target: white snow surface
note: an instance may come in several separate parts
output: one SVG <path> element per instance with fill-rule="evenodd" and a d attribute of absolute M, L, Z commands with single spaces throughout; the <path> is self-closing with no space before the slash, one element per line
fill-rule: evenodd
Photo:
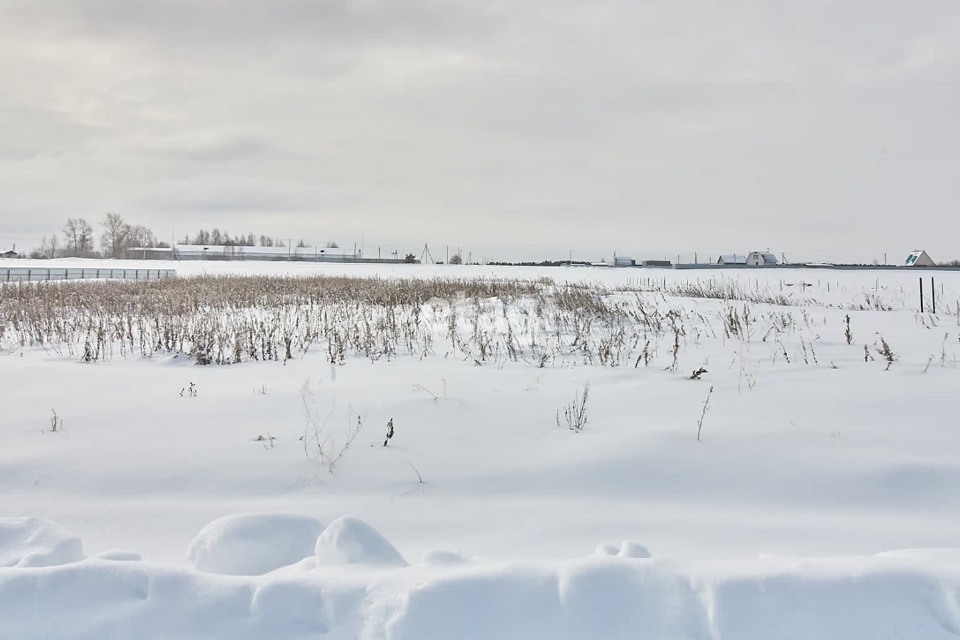
<path fill-rule="evenodd" d="M 726 336 L 721 318 L 746 303 L 657 293 L 617 293 L 681 312 L 689 319 L 671 372 L 672 334 L 646 364 L 612 367 L 569 360 L 555 367 L 510 361 L 482 366 L 445 354 L 443 327 L 432 354 L 330 365 L 319 348 L 290 361 L 200 367 L 181 356 L 116 354 L 106 362 L 87 363 L 45 348 L 10 348 L 1 353 L 2 399 L 0 466 L 0 638 L 516 638 L 809 639 L 956 638 L 960 633 L 960 432 L 957 428 L 960 274 L 950 272 L 792 270 L 709 271 L 149 262 L 187 275 L 203 273 L 328 274 L 398 277 L 516 277 L 628 287 L 654 280 L 676 286 L 713 281 L 789 297 L 789 305 L 752 304 L 753 329 L 749 340 Z M 304 454 L 301 388 L 307 380 L 318 415 L 329 417 L 328 435 L 341 442 L 359 414 L 366 425 L 334 472 Z M 556 425 L 556 413 L 590 382 L 589 424 L 579 433 Z M 270 518 L 197 536 L 209 524 L 251 514 L 288 514 L 317 524 L 298 528 Z M 939 314 L 918 313 L 918 279 L 935 277 Z M 186 557 L 193 540 L 207 539 L 202 555 L 215 569 Z M 876 350 L 882 337 L 897 355 L 889 370 Z M 64 420 L 61 432 L 48 433 L 51 407 Z M 414 564 L 381 562 L 386 547 Z M 387 421 L 393 418 L 396 435 L 383 447 Z M 699 381 L 689 377 L 699 366 L 709 370 Z M 191 381 L 199 395 L 179 396 Z M 849 315 L 853 344 L 843 335 Z"/>
<path fill-rule="evenodd" d="M 219 576 L 172 564 L 91 559 L 47 568 L 0 568 L 0 617 L 3 637 L 84 638 L 377 638 L 430 640 L 452 638 L 644 638 L 729 640 L 891 638 L 955 638 L 960 632 L 960 550 L 923 550 L 859 557 L 813 559 L 769 558 L 691 564 L 670 560 L 596 555 L 571 561 L 468 564 L 428 563 L 355 571 L 327 566 L 298 566 L 297 570 L 256 577 Z M 364 522 L 348 517 L 333 522 L 338 538 L 376 547 L 390 544 Z"/>
<path fill-rule="evenodd" d="M 320 521 L 312 517 L 293 514 L 259 513 L 255 514 L 239 514 L 222 517 L 205 526 L 191 543 L 187 551 L 187 557 L 191 565 L 201 572 L 228 575 L 261 575 L 297 562 L 311 555 L 324 526 Z"/>
<path fill-rule="evenodd" d="M 102 552 L 96 556 L 99 559 L 121 562 L 136 562 L 144 560 L 139 552 L 124 550 L 110 550 L 108 551 Z"/>
<path fill-rule="evenodd" d="M 77 562 L 84 559 L 81 539 L 67 532 L 57 524 L 32 517 L 0 518 L 0 568 L 15 567 L 46 567 Z"/>
<path fill-rule="evenodd" d="M 402 567 L 407 566 L 407 562 L 393 545 L 367 523 L 353 516 L 343 516 L 330 524 L 320 535 L 316 541 L 315 553 L 318 566 L 357 565 L 390 566 Z"/>

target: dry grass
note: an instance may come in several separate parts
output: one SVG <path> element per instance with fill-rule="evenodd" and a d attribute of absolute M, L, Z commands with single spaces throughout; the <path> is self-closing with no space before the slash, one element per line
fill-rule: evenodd
<path fill-rule="evenodd" d="M 750 342 L 755 334 L 773 342 L 786 342 L 801 330 L 790 311 L 757 311 L 750 300 L 724 305 L 717 311 L 701 313 L 670 304 L 662 294 L 589 285 L 558 284 L 548 279 L 387 279 L 319 276 L 310 278 L 205 276 L 155 281 L 24 283 L 0 287 L 0 348 L 8 351 L 37 348 L 89 362 L 129 357 L 179 356 L 204 365 L 227 365 L 253 361 L 286 361 L 309 352 L 322 353 L 330 363 L 343 364 L 353 357 L 385 362 L 400 357 L 441 357 L 461 359 L 481 366 L 520 362 L 539 367 L 581 365 L 608 366 L 653 366 L 660 353 L 671 371 L 677 371 L 682 352 L 706 338 Z M 687 294 L 713 295 L 716 291 L 698 289 Z M 804 325 L 812 332 L 811 318 L 804 314 Z M 731 298 L 744 293 L 729 288 Z"/>

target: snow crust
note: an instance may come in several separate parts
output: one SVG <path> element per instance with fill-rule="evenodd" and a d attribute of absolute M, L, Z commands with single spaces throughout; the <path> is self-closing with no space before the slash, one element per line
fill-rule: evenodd
<path fill-rule="evenodd" d="M 297 562 L 311 555 L 318 538 L 324 528 L 321 522 L 312 517 L 292 514 L 272 513 L 230 515 L 217 519 L 203 528 L 189 546 L 187 557 L 191 565 L 201 572 L 226 575 L 261 575 Z"/>
<path fill-rule="evenodd" d="M 621 546 L 617 554 L 617 555 L 621 557 L 643 559 L 651 558 L 652 556 L 651 552 L 647 548 L 647 547 L 637 542 L 631 541 L 624 541 Z"/>
<path fill-rule="evenodd" d="M 572 639 L 768 640 L 773 637 L 818 640 L 875 640 L 883 638 L 949 639 L 960 635 L 960 549 L 905 550 L 869 556 L 826 558 L 760 558 L 685 564 L 667 558 L 635 560 L 643 546 L 633 543 L 621 545 L 619 556 L 596 555 L 564 562 L 524 563 L 448 562 L 461 555 L 432 551 L 421 565 L 402 566 L 400 553 L 365 522 L 348 516 L 334 521 L 325 532 L 324 557 L 335 552 L 369 565 L 360 573 L 326 563 L 315 570 L 257 576 L 220 576 L 179 565 L 114 561 L 136 554 L 113 554 L 113 560 L 72 556 L 74 560 L 43 568 L 21 564 L 0 568 L 0 617 L 3 637 L 84 638 L 300 638 L 315 637 L 405 640 L 566 638 Z M 62 555 L 63 539 L 76 540 L 54 524 L 19 518 L 0 519 L 4 562 L 24 548 L 20 538 L 27 535 L 33 557 Z M 296 529 L 295 520 L 244 515 L 222 520 L 234 532 L 245 519 L 247 550 L 260 532 L 264 549 L 276 543 L 278 530 Z"/>
<path fill-rule="evenodd" d="M 124 550 L 109 550 L 96 555 L 96 559 L 108 560 L 118 562 L 136 562 L 144 560 L 139 552 Z"/>
<path fill-rule="evenodd" d="M 452 551 L 435 549 L 429 549 L 421 557 L 421 565 L 447 566 L 465 564 L 472 561 L 456 551 Z"/>

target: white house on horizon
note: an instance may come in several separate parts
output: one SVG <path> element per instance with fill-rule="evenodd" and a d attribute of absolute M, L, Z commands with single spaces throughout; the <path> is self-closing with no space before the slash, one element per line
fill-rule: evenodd
<path fill-rule="evenodd" d="M 752 266 L 774 266 L 778 264 L 777 258 L 771 253 L 754 251 L 749 254 L 746 259 L 746 264 Z"/>
<path fill-rule="evenodd" d="M 903 265 L 903 266 L 914 267 L 932 267 L 936 266 L 935 262 L 932 259 L 924 250 L 915 250 L 908 255 Z"/>

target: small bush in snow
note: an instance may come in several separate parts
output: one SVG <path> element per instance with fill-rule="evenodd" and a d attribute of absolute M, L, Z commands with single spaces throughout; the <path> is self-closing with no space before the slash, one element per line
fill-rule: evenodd
<path fill-rule="evenodd" d="M 52 415 L 50 419 L 50 423 L 51 427 L 50 431 L 55 433 L 61 431 L 63 427 L 63 421 L 58 416 L 55 410 L 56 409 L 52 409 Z"/>
<path fill-rule="evenodd" d="M 711 386 L 708 392 L 706 399 L 703 404 L 703 408 L 701 416 L 698 424 L 697 441 L 700 442 L 701 438 L 702 428 L 705 417 L 709 407 L 709 402 L 715 387 Z"/>
<path fill-rule="evenodd" d="M 896 361 L 897 357 L 892 351 L 890 347 L 882 337 L 879 338 L 881 345 L 877 350 L 879 354 L 883 357 L 887 364 L 885 370 L 889 370 L 891 365 Z"/>
<path fill-rule="evenodd" d="M 387 430 L 385 439 L 382 446 L 386 447 L 389 441 L 394 435 L 394 429 L 393 418 L 390 418 L 387 424 Z"/>
<path fill-rule="evenodd" d="M 565 422 L 569 430 L 579 432 L 588 424 L 587 405 L 590 387 L 588 382 L 582 391 L 577 391 L 573 401 L 563 408 L 563 414 Z M 556 417 L 557 425 L 561 427 L 560 416 L 560 411 L 558 408 Z"/>
<path fill-rule="evenodd" d="M 311 407 L 310 399 L 313 395 L 309 388 L 310 381 L 308 378 L 301 387 L 301 401 L 306 420 L 304 430 L 304 434 L 300 439 L 303 443 L 305 456 L 310 459 L 319 460 L 325 464 L 329 474 L 333 474 L 337 465 L 347 453 L 350 447 L 364 426 L 364 416 L 357 414 L 356 423 L 352 421 L 352 412 L 348 413 L 348 428 L 343 440 L 339 443 L 326 431 L 329 420 L 335 410 L 335 403 L 331 405 L 330 411 L 322 421 L 315 409 Z"/>

